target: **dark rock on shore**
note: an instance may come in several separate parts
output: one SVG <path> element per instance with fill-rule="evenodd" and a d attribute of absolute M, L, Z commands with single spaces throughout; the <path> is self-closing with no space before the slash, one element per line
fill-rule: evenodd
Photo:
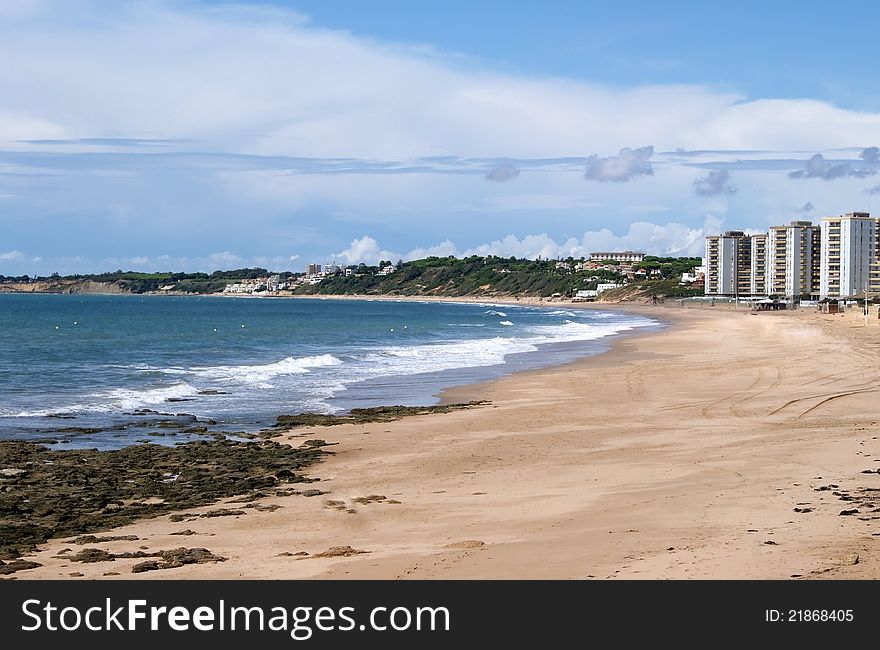
<path fill-rule="evenodd" d="M 311 413 L 302 413 L 294 415 L 282 415 L 277 418 L 274 428 L 292 428 L 308 426 L 332 426 L 342 424 L 358 423 L 387 422 L 410 416 L 439 413 L 443 413 L 485 405 L 490 402 L 484 400 L 465 403 L 419 407 L 398 406 L 385 406 L 353 409 L 346 415 L 331 415 Z M 268 431 L 261 434 L 265 437 L 272 437 L 275 432 Z"/>
<path fill-rule="evenodd" d="M 34 443 L 7 441 L 0 442 L 0 468 L 21 470 L 0 479 L 0 559 L 14 559 L 52 538 L 83 535 L 120 526 L 141 518 L 153 517 L 212 503 L 224 498 L 311 481 L 302 472 L 329 452 L 318 446 L 296 448 L 267 441 L 240 442 L 225 440 L 191 442 L 170 447 L 153 444 L 136 445 L 113 451 L 83 450 L 50 450 Z"/>
<path fill-rule="evenodd" d="M 242 510 L 238 510 L 225 508 L 221 508 L 219 509 L 211 510 L 204 513 L 199 516 L 206 518 L 211 518 L 229 516 L 237 516 L 246 514 L 246 512 Z"/>
<path fill-rule="evenodd" d="M 132 568 L 132 573 L 139 573 L 149 571 L 176 568 L 189 564 L 199 564 L 217 562 L 224 562 L 227 558 L 215 555 L 205 548 L 188 548 L 183 547 L 175 549 L 159 551 L 158 555 L 162 560 L 149 560 L 136 564 Z"/>
<path fill-rule="evenodd" d="M 131 573 L 139 573 L 159 569 L 158 560 L 150 560 L 135 564 L 132 568 Z"/>
<path fill-rule="evenodd" d="M 80 545 L 101 543 L 117 541 L 136 541 L 140 538 L 136 535 L 103 536 L 99 537 L 92 535 L 84 535 L 72 540 L 72 543 Z"/>
<path fill-rule="evenodd" d="M 369 551 L 355 549 L 352 547 L 347 545 L 345 546 L 339 546 L 331 547 L 325 551 L 320 553 L 316 553 L 310 557 L 314 558 L 326 558 L 349 557 L 361 554 L 369 553 Z"/>
<path fill-rule="evenodd" d="M 57 428 L 53 428 L 41 430 L 40 433 L 52 433 L 75 434 L 91 434 L 100 432 L 103 429 L 91 427 L 61 427 Z"/>
<path fill-rule="evenodd" d="M 96 548 L 86 548 L 71 556 L 68 559 L 75 562 L 89 563 L 109 561 L 114 561 L 115 559 L 114 555 L 105 550 Z"/>
<path fill-rule="evenodd" d="M 8 575 L 20 570 L 25 570 L 39 567 L 43 565 L 36 562 L 19 559 L 17 559 L 10 562 L 5 562 L 0 559 L 0 575 Z"/>

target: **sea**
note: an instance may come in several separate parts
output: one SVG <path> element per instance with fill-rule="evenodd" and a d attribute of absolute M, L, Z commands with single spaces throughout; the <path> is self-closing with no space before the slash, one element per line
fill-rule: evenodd
<path fill-rule="evenodd" d="M 102 295 L 0 294 L 0 439 L 39 441 L 53 448 L 112 449 L 145 442 L 168 444 L 199 438 L 210 432 L 230 435 L 256 432 L 271 426 L 278 415 L 304 412 L 343 413 L 353 408 L 386 405 L 435 405 L 443 388 L 494 379 L 513 372 L 560 364 L 607 350 L 616 335 L 659 325 L 655 320 L 630 314 L 558 307 L 417 301 Z"/>

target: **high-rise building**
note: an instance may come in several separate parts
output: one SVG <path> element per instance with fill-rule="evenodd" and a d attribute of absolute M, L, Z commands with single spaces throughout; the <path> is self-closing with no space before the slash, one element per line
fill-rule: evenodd
<path fill-rule="evenodd" d="M 752 239 L 741 231 L 727 231 L 721 235 L 706 237 L 706 274 L 704 291 L 706 295 L 733 296 L 751 294 L 751 249 Z"/>
<path fill-rule="evenodd" d="M 838 298 L 856 295 L 863 292 L 871 277 L 872 264 L 877 258 L 877 220 L 871 218 L 868 213 L 854 212 L 838 217 L 831 217 L 821 220 L 821 239 L 820 298 Z"/>
<path fill-rule="evenodd" d="M 767 295 L 774 295 L 787 297 L 814 296 L 819 293 L 820 245 L 820 227 L 812 225 L 811 221 L 792 221 L 790 225 L 770 227 L 768 236 L 766 290 Z"/>
<path fill-rule="evenodd" d="M 875 245 L 873 257 L 870 267 L 869 288 L 869 292 L 876 298 L 880 292 L 880 220 L 878 218 L 875 235 Z"/>
<path fill-rule="evenodd" d="M 767 245 L 768 235 L 764 233 L 751 235 L 751 257 L 750 280 L 750 293 L 753 295 L 760 295 L 767 294 Z"/>

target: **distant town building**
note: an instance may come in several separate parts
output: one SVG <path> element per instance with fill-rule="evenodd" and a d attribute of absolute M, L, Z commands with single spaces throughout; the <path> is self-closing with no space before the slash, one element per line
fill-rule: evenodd
<path fill-rule="evenodd" d="M 322 265 L 320 264 L 311 263 L 306 265 L 305 272 L 307 277 L 309 278 L 323 274 L 322 273 Z"/>
<path fill-rule="evenodd" d="M 614 252 L 596 252 L 590 253 L 589 260 L 608 260 L 622 262 L 642 262 L 645 257 L 644 253 L 632 251 L 618 251 Z"/>
<path fill-rule="evenodd" d="M 256 293 L 259 288 L 266 285 L 267 279 L 265 278 L 261 278 L 257 279 L 248 279 L 228 284 L 224 288 L 223 293 L 240 294 L 251 294 Z"/>
<path fill-rule="evenodd" d="M 338 265 L 334 263 L 324 265 L 324 274 L 329 275 L 335 274 L 341 272 L 342 268 Z"/>
<path fill-rule="evenodd" d="M 598 283 L 596 289 L 597 295 L 609 290 L 619 288 L 624 285 L 616 283 Z"/>
<path fill-rule="evenodd" d="M 386 276 L 391 274 L 397 271 L 397 267 L 392 264 L 381 267 L 377 273 L 378 276 Z"/>

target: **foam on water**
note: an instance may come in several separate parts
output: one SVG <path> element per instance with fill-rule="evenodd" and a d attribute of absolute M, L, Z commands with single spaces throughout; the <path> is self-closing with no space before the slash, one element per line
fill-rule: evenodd
<path fill-rule="evenodd" d="M 235 366 L 231 365 L 208 367 L 196 367 L 192 369 L 192 374 L 196 377 L 223 382 L 255 385 L 261 388 L 270 388 L 275 387 L 269 381 L 278 377 L 307 374 L 314 369 L 342 365 L 342 361 L 333 355 L 325 354 L 301 358 L 287 357 L 279 361 L 266 364 L 246 365 Z"/>
<path fill-rule="evenodd" d="M 169 400 L 189 398 L 197 394 L 199 389 L 185 382 L 147 389 L 133 389 L 119 388 L 96 392 L 86 396 L 84 401 L 71 404 L 61 405 L 55 408 L 17 411 L 4 410 L 1 414 L 7 417 L 25 418 L 32 417 L 46 417 L 52 415 L 70 415 L 86 413 L 122 413 L 165 403 Z"/>
<path fill-rule="evenodd" d="M 215 420 L 229 431 L 254 430 L 271 423 L 278 414 L 303 411 L 330 412 L 362 405 L 430 402 L 443 387 L 500 376 L 509 368 L 535 368 L 580 356 L 598 348 L 556 345 L 596 340 L 654 323 L 644 318 L 589 310 L 549 309 L 528 305 L 390 302 L 207 300 L 192 299 L 141 301 L 89 299 L 93 318 L 106 317 L 100 340 L 81 336 L 56 343 L 57 337 L 32 343 L 22 322 L 20 343 L 7 348 L 19 356 L 16 362 L 1 366 L 12 380 L 0 387 L 0 436 L 5 428 L 14 435 L 25 425 L 38 432 L 58 426 L 58 420 L 40 419 L 52 415 L 76 415 L 77 427 L 132 422 L 132 412 L 142 408 L 180 411 Z M 32 368 L 29 361 L 46 350 L 44 365 Z M 34 307 L 33 322 L 43 322 L 46 312 Z M 47 300 L 75 311 L 63 297 Z M 217 326 L 218 333 L 205 338 L 205 329 Z M 75 312 L 70 321 L 84 318 Z M 185 405 L 170 404 L 185 399 Z"/>

